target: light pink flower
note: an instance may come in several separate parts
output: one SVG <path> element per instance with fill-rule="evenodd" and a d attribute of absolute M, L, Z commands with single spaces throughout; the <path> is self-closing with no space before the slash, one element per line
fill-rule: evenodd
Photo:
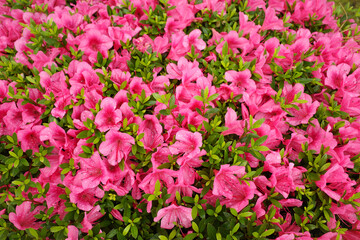
<path fill-rule="evenodd" d="M 304 184 L 302 181 L 302 173 L 306 171 L 306 169 L 299 169 L 299 167 L 294 167 L 294 163 L 290 163 L 288 167 L 283 166 L 281 167 L 276 168 L 271 177 L 270 176 L 270 180 L 276 191 L 283 195 L 284 198 L 287 198 L 290 192 L 295 191 L 297 187 L 302 188 L 304 188 Z"/>
<path fill-rule="evenodd" d="M 235 134 L 241 137 L 244 131 L 243 129 L 244 127 L 242 123 L 242 121 L 236 119 L 238 118 L 236 112 L 231 108 L 227 108 L 227 112 L 225 115 L 225 127 L 229 128 L 221 133 L 225 136 L 231 134 Z"/>
<path fill-rule="evenodd" d="M 77 204 L 78 208 L 84 211 L 89 211 L 94 208 L 95 203 L 104 196 L 104 191 L 97 187 L 93 188 L 84 189 L 76 187 L 74 187 L 72 191 L 69 196 L 70 196 L 70 202 Z"/>
<path fill-rule="evenodd" d="M 141 140 L 144 144 L 145 149 L 150 151 L 158 146 L 164 142 L 164 140 L 162 134 L 163 130 L 161 125 L 160 124 L 158 119 L 153 115 L 146 115 L 144 116 L 145 120 L 140 124 L 139 129 L 139 133 L 144 133 L 144 137 Z"/>
<path fill-rule="evenodd" d="M 226 197 L 230 199 L 232 199 L 235 191 L 240 187 L 240 183 L 239 178 L 245 175 L 246 173 L 245 171 L 245 167 L 241 166 L 231 166 L 228 164 L 224 164 L 226 165 L 222 165 L 220 169 L 215 175 L 213 191 L 214 196 L 215 195 L 221 195 Z"/>
<path fill-rule="evenodd" d="M 80 50 L 84 51 L 85 55 L 89 57 L 92 62 L 96 62 L 97 60 L 97 53 L 100 52 L 104 58 L 108 58 L 108 50 L 113 46 L 113 42 L 108 36 L 103 34 L 99 31 L 94 29 L 89 29 L 86 33 L 80 43 L 79 48 Z"/>
<path fill-rule="evenodd" d="M 243 182 L 235 189 L 233 189 L 232 196 L 231 198 L 226 198 L 220 201 L 222 203 L 220 204 L 224 204 L 229 208 L 233 208 L 238 212 L 239 212 L 249 204 L 249 200 L 253 198 L 256 188 L 255 184 L 251 181 L 250 180 L 249 185 L 247 183 Z"/>
<path fill-rule="evenodd" d="M 108 160 L 111 165 L 115 165 L 119 163 L 122 159 L 126 160 L 131 150 L 132 145 L 136 143 L 133 137 L 128 134 L 115 131 L 116 130 L 110 130 L 105 136 L 105 141 L 100 144 L 99 150 L 103 155 L 108 156 Z"/>
<path fill-rule="evenodd" d="M 30 149 L 36 152 L 39 150 L 39 145 L 42 145 L 42 143 L 40 139 L 40 133 L 45 127 L 41 125 L 36 125 L 31 128 L 27 128 L 23 130 L 19 130 L 18 133 L 18 138 L 21 143 L 21 146 L 22 150 L 26 151 L 26 150 Z"/>
<path fill-rule="evenodd" d="M 90 157 L 92 158 L 82 159 L 80 160 L 81 164 L 81 169 L 77 173 L 76 177 L 81 179 L 82 185 L 85 188 L 91 188 L 96 187 L 101 183 L 105 184 L 109 178 L 109 174 L 107 172 L 105 164 L 101 158 L 98 152 L 97 151 Z"/>
<path fill-rule="evenodd" d="M 157 215 L 154 219 L 155 222 L 158 222 L 161 218 L 161 228 L 170 229 L 171 229 L 175 226 L 174 223 L 177 223 L 182 226 L 186 228 L 187 228 L 191 227 L 191 223 L 192 219 L 191 213 L 192 209 L 181 206 L 177 206 L 173 204 L 171 205 L 160 210 L 159 210 Z"/>
<path fill-rule="evenodd" d="M 256 86 L 255 81 L 251 79 L 251 73 L 249 69 L 248 69 L 239 72 L 232 70 L 225 72 L 225 79 L 230 82 L 232 82 L 235 86 L 239 87 L 243 90 L 245 90 L 249 91 L 248 94 L 256 90 Z"/>
<path fill-rule="evenodd" d="M 122 114 L 120 110 L 116 108 L 116 101 L 112 98 L 108 97 L 104 99 L 103 99 L 101 103 L 101 110 L 97 114 L 95 118 L 95 123 L 100 131 L 104 132 L 110 129 L 114 129 L 115 130 L 119 129 L 120 125 L 120 121 L 122 120 Z"/>
<path fill-rule="evenodd" d="M 100 213 L 100 209 L 101 209 L 99 205 L 98 205 L 93 208 L 92 208 L 90 212 L 88 213 L 85 212 L 85 215 L 83 220 L 81 223 L 81 225 L 84 227 L 80 230 L 83 232 L 87 232 L 91 229 L 92 229 L 94 222 L 101 218 L 104 214 Z"/>
<path fill-rule="evenodd" d="M 261 30 L 282 30 L 283 28 L 283 21 L 277 17 L 275 12 L 274 8 L 270 7 L 265 10 L 265 17 L 264 22 L 261 28 Z"/>
<path fill-rule="evenodd" d="M 9 215 L 9 221 L 14 224 L 16 228 L 20 230 L 24 230 L 29 228 L 38 229 L 41 227 L 42 222 L 35 222 L 38 220 L 33 216 L 40 212 L 40 208 L 36 207 L 32 212 L 31 209 L 31 202 L 27 201 L 25 201 L 20 205 L 16 206 L 16 213 L 11 212 Z"/>
<path fill-rule="evenodd" d="M 348 192 L 352 190 L 352 186 L 356 184 L 356 182 L 350 179 L 348 175 L 349 174 L 346 174 L 343 167 L 336 163 L 329 168 L 324 175 L 321 176 L 319 181 L 316 181 L 316 185 L 331 198 L 337 201 L 339 201 L 342 195 L 345 190 Z"/>
<path fill-rule="evenodd" d="M 76 227 L 72 225 L 68 225 L 68 238 L 65 239 L 68 240 L 78 240 L 79 231 Z"/>
<path fill-rule="evenodd" d="M 193 133 L 189 131 L 185 130 L 181 130 L 176 133 L 176 139 L 177 141 L 172 145 L 169 148 L 172 154 L 177 154 L 184 153 L 184 155 L 189 157 L 189 158 L 199 153 L 200 153 L 200 148 L 202 145 L 202 138 L 201 134 L 197 132 Z"/>

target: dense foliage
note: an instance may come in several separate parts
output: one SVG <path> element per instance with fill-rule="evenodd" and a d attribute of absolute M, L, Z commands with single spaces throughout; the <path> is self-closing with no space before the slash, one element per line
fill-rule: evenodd
<path fill-rule="evenodd" d="M 320 239 L 360 239 L 360 68 L 360 31 L 345 9 L 325 0 L 224 0 L 91 0 L 87 1 L 43 0 L 0 0 L 0 165 L 0 239 L 188 239 Z"/>

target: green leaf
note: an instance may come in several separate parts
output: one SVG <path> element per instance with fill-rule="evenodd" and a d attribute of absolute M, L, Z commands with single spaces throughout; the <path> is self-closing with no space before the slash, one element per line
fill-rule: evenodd
<path fill-rule="evenodd" d="M 28 231 L 30 234 L 31 235 L 37 239 L 39 238 L 38 234 L 36 230 L 32 228 L 29 228 Z"/>
<path fill-rule="evenodd" d="M 263 233 L 262 233 L 260 237 L 266 237 L 272 235 L 275 231 L 275 229 L 270 229 L 268 230 Z"/>
<path fill-rule="evenodd" d="M 87 138 L 91 136 L 92 135 L 91 131 L 86 130 L 84 131 L 83 131 L 78 134 L 76 138 L 81 139 Z"/>
<path fill-rule="evenodd" d="M 57 232 L 58 232 L 64 229 L 64 226 L 54 226 L 50 228 L 50 231 L 54 233 Z"/>
<path fill-rule="evenodd" d="M 194 231 L 198 233 L 199 232 L 199 228 L 197 224 L 194 222 L 192 222 L 192 227 Z"/>
<path fill-rule="evenodd" d="M 168 240 L 168 238 L 166 236 L 162 235 L 160 235 L 159 238 L 161 240 Z"/>
<path fill-rule="evenodd" d="M 235 216 L 235 218 L 238 214 L 238 213 L 234 208 L 230 208 L 230 210 L 231 214 Z"/>
<path fill-rule="evenodd" d="M 129 231 L 131 227 L 131 224 L 128 225 L 128 227 L 127 225 L 123 231 L 123 235 L 126 236 Z"/>
<path fill-rule="evenodd" d="M 187 235 L 182 239 L 187 240 L 191 240 L 197 237 L 197 233 L 191 233 Z"/>
<path fill-rule="evenodd" d="M 131 235 L 136 239 L 138 236 L 138 230 L 137 225 L 136 227 L 135 225 L 131 227 Z"/>
<path fill-rule="evenodd" d="M 215 93 L 217 94 L 214 94 L 208 98 L 209 103 L 210 102 L 216 99 L 219 95 L 220 94 Z"/>
<path fill-rule="evenodd" d="M 210 223 L 208 223 L 207 226 L 207 234 L 209 237 L 214 236 L 215 236 L 217 231 L 216 230 L 214 226 Z"/>
<path fill-rule="evenodd" d="M 153 191 L 157 193 L 160 192 L 161 186 L 161 184 L 159 180 L 157 180 L 155 184 L 155 191 Z"/>
<path fill-rule="evenodd" d="M 192 209 L 191 215 L 193 220 L 194 219 L 196 218 L 198 214 L 198 210 L 197 206 L 194 206 Z"/>
<path fill-rule="evenodd" d="M 251 129 L 252 128 L 253 129 L 260 128 L 263 123 L 265 122 L 265 118 L 262 118 L 258 120 L 252 125 Z"/>

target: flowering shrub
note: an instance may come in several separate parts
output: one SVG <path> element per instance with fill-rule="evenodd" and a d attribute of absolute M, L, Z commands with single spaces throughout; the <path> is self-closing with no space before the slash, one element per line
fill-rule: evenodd
<path fill-rule="evenodd" d="M 218 239 L 360 239 L 360 119 L 360 62 L 358 26 L 346 18 L 343 10 L 324 0 L 249 0 L 245 1 L 217 0 L 135 0 L 123 2 L 116 0 L 67 1 L 19 0 L 0 0 L 0 125 L 0 239 Z"/>

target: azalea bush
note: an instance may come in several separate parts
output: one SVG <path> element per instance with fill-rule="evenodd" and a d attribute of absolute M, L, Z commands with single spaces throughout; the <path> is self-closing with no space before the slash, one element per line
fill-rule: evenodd
<path fill-rule="evenodd" d="M 0 206 L 0 239 L 158 239 L 162 240 L 185 239 L 280 239 L 344 239 L 360 239 L 360 68 L 360 30 L 343 8 L 325 0 L 248 0 L 244 1 L 220 0 L 96 0 L 86 1 L 0 0 Z"/>

